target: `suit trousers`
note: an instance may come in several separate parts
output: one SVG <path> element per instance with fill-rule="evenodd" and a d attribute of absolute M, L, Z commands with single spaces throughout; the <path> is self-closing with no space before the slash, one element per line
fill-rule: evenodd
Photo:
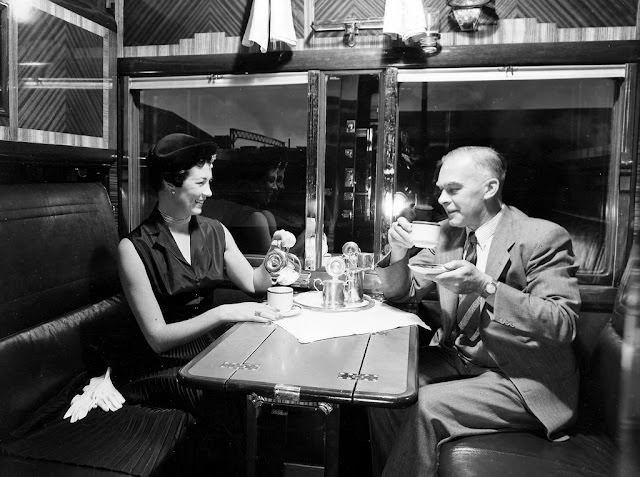
<path fill-rule="evenodd" d="M 391 477 L 436 476 L 438 466 L 437 459 L 439 446 L 443 443 L 458 437 L 518 430 L 542 430 L 543 426 L 527 408 L 520 394 L 512 382 L 497 369 L 477 366 L 457 354 L 456 350 L 437 346 L 429 346 L 421 351 L 419 359 L 419 380 L 418 401 L 409 407 L 399 409 L 369 408 L 369 419 L 372 453 L 372 469 L 375 476 Z"/>

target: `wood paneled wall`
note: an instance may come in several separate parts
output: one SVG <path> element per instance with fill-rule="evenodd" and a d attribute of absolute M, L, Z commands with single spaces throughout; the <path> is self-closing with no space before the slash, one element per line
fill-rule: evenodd
<path fill-rule="evenodd" d="M 459 32 L 450 15 L 450 10 L 444 0 L 423 0 L 424 6 L 440 10 L 441 45 L 556 42 L 572 41 L 623 40 L 635 39 L 638 0 L 508 0 L 494 0 L 483 11 L 480 31 L 473 33 Z M 240 41 L 247 23 L 253 0 L 115 0 L 121 18 L 118 22 L 122 45 L 119 57 L 164 56 L 250 52 L 257 52 L 257 47 L 242 47 Z M 313 32 L 310 27 L 311 20 L 318 23 L 351 19 L 383 18 L 386 0 L 291 0 L 294 25 L 299 42 L 293 50 L 348 48 L 344 43 L 342 32 Z M 355 48 L 387 48 L 394 45 L 394 41 L 379 30 L 361 30 Z M 292 49 L 286 45 L 276 42 L 271 48 L 275 50 Z"/>

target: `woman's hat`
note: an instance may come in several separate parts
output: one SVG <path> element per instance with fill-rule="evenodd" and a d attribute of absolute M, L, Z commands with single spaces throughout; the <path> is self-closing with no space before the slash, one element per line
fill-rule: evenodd
<path fill-rule="evenodd" d="M 177 171 L 190 168 L 199 159 L 207 159 L 216 153 L 217 145 L 213 142 L 197 138 L 187 134 L 179 133 L 172 133 L 160 139 L 151 151 L 149 155 L 149 159 L 164 170 L 170 170 Z"/>

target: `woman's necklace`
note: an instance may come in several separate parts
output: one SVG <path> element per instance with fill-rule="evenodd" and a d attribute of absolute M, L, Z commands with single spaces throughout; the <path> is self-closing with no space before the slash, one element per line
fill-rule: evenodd
<path fill-rule="evenodd" d="M 163 219 L 167 224 L 172 225 L 182 225 L 186 224 L 190 221 L 191 217 L 190 215 L 187 216 L 183 218 L 175 218 L 166 214 L 161 211 L 159 211 Z"/>

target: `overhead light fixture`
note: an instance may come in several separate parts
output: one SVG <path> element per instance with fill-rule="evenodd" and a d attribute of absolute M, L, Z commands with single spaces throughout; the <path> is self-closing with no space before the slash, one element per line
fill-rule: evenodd
<path fill-rule="evenodd" d="M 448 0 L 447 2 L 452 11 L 454 18 L 462 31 L 476 31 L 478 28 L 478 21 L 483 7 L 491 1 L 489 0 Z"/>

